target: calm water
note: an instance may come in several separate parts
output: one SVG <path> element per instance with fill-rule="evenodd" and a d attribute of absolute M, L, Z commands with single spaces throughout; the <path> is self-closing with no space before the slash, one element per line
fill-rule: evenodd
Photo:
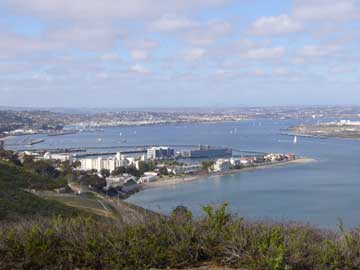
<path fill-rule="evenodd" d="M 334 139 L 324 139 L 298 138 L 298 144 L 292 144 L 292 138 L 284 137 L 279 135 L 280 130 L 297 123 L 296 121 L 288 121 L 258 120 L 238 123 L 151 126 L 143 127 L 113 128 L 97 133 L 84 133 L 55 137 L 33 136 L 46 138 L 46 143 L 33 146 L 33 148 L 48 147 L 77 147 L 93 145 L 99 146 L 120 145 L 122 138 L 127 137 L 128 145 L 147 144 L 206 144 L 231 147 L 249 150 L 271 152 L 289 152 L 317 159 L 316 163 L 296 165 L 241 173 L 236 175 L 213 177 L 189 183 L 143 191 L 132 196 L 128 201 L 150 209 L 168 214 L 176 205 L 184 205 L 188 207 L 197 215 L 201 215 L 201 206 L 210 203 L 218 204 L 227 201 L 232 212 L 244 217 L 260 219 L 292 220 L 310 223 L 324 227 L 336 227 L 339 218 L 343 219 L 346 225 L 350 227 L 360 225 L 360 141 L 353 141 Z M 8 143 L 21 142 L 25 138 L 17 137 Z M 237 133 L 229 134 L 236 127 Z"/>

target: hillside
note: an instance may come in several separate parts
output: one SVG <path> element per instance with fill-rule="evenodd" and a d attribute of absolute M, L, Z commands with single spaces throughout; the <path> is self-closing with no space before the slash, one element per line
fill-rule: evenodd
<path fill-rule="evenodd" d="M 8 162 L 0 161 L 0 220 L 8 220 L 28 218 L 28 217 L 41 216 L 50 217 L 54 215 L 71 216 L 77 215 L 80 213 L 76 208 L 68 207 L 55 201 L 43 199 L 24 190 L 33 185 L 47 181 L 39 176 L 25 170 Z"/>
<path fill-rule="evenodd" d="M 60 179 L 53 179 L 45 177 L 10 162 L 0 161 L 0 220 L 7 221 L 19 220 L 37 217 L 47 217 L 60 216 L 65 217 L 92 216 L 104 218 L 109 218 L 129 224 L 144 222 L 147 219 L 151 219 L 160 216 L 154 213 L 121 201 L 113 201 L 95 193 L 91 193 L 80 196 L 72 194 L 58 194 L 52 190 L 63 185 Z"/>

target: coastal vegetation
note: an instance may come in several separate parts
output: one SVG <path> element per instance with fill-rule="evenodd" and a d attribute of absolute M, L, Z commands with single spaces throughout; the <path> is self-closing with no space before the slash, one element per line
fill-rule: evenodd
<path fill-rule="evenodd" d="M 293 224 L 250 223 L 241 218 L 234 217 L 226 212 L 226 204 L 216 208 L 209 206 L 204 207 L 205 216 L 201 219 L 193 219 L 191 213 L 184 208 L 176 209 L 170 217 L 153 219 L 143 223 L 128 225 L 116 220 L 98 220 L 83 217 L 69 218 L 58 217 L 19 222 L 15 224 L 2 224 L 0 228 L 0 269 L 148 269 L 155 268 L 160 269 L 196 267 L 205 263 L 241 269 L 283 270 L 287 269 L 302 270 L 333 270 L 338 269 L 347 270 L 360 268 L 360 230 L 333 232 L 323 231 L 312 227 Z"/>

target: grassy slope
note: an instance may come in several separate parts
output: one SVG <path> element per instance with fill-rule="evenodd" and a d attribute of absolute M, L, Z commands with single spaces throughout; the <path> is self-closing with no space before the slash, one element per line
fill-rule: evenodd
<path fill-rule="evenodd" d="M 79 196 L 68 194 L 59 194 L 49 191 L 38 191 L 34 194 L 25 190 L 35 186 L 53 186 L 54 181 L 40 176 L 21 167 L 0 160 L 0 220 L 17 220 L 23 218 L 32 218 L 34 215 L 46 217 L 51 217 L 55 215 L 60 215 L 65 217 L 89 214 L 118 220 L 127 224 L 141 223 L 147 219 L 151 219 L 158 215 L 150 211 L 126 203 L 121 201 L 117 202 L 116 200 L 112 201 L 95 194 L 89 194 L 85 196 Z"/>
<path fill-rule="evenodd" d="M 43 216 L 54 216 L 52 215 L 73 216 L 81 213 L 76 209 L 52 200 L 43 199 L 24 190 L 35 183 L 45 181 L 47 180 L 22 168 L 6 162 L 0 161 L 0 220 L 11 220 L 21 218 L 33 217 L 34 215 Z"/>

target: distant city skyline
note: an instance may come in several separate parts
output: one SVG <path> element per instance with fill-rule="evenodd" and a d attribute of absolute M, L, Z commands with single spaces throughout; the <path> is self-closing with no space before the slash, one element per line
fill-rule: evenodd
<path fill-rule="evenodd" d="M 5 0 L 0 2 L 0 106 L 36 107 L 127 108 L 233 107 L 242 106 L 307 105 L 360 105 L 360 0 L 192 0 L 134 0 L 130 1 L 112 0 L 51 0 Z"/>

